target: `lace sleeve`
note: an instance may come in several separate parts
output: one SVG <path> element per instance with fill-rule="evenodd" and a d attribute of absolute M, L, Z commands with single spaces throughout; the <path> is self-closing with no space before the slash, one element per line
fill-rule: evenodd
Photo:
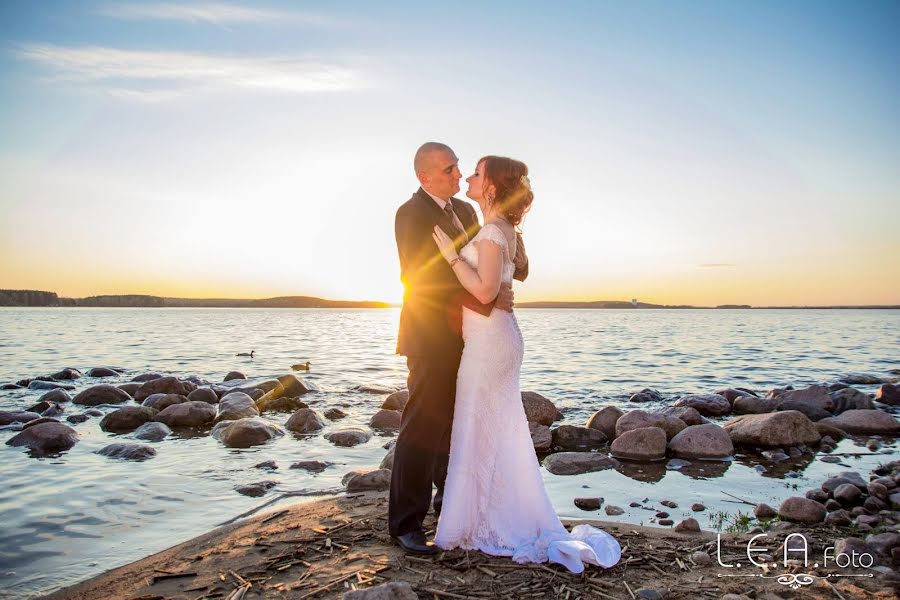
<path fill-rule="evenodd" d="M 504 253 L 506 262 L 511 260 L 511 255 L 508 241 L 506 236 L 499 226 L 492 223 L 484 224 L 478 236 L 478 240 L 489 240 L 501 247 Z"/>

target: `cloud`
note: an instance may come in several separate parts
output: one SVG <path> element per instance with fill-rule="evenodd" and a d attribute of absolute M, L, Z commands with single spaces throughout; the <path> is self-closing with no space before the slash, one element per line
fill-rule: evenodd
<path fill-rule="evenodd" d="M 65 80 L 98 85 L 118 97 L 141 96 L 157 101 L 174 98 L 209 88 L 298 93 L 302 94 L 341 91 L 361 88 L 364 84 L 361 74 L 353 68 L 302 57 L 241 57 L 181 52 L 124 50 L 105 47 L 64 47 L 52 45 L 31 44 L 22 47 L 17 53 L 20 58 L 45 66 L 53 72 L 55 80 Z"/>
<path fill-rule="evenodd" d="M 704 268 L 726 268 L 733 267 L 736 265 L 729 263 L 703 263 L 698 265 L 699 267 Z"/>
<path fill-rule="evenodd" d="M 314 25 L 322 25 L 328 22 L 323 16 L 294 11 L 283 11 L 246 7 L 232 4 L 220 3 L 179 4 L 175 3 L 121 3 L 106 5 L 98 10 L 99 14 L 125 20 L 165 20 L 191 22 L 205 22 L 222 26 L 235 23 L 304 23 Z"/>

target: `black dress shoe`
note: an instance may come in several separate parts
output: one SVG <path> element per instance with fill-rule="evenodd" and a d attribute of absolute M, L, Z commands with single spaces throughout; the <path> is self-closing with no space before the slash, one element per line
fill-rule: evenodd
<path fill-rule="evenodd" d="M 423 532 L 419 531 L 416 531 L 405 534 L 391 537 L 408 553 L 429 555 L 438 553 L 439 549 L 431 542 L 427 540 Z"/>

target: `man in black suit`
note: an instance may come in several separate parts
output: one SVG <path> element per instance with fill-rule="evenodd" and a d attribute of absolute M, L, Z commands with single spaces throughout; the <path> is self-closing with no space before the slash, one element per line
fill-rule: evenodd
<path fill-rule="evenodd" d="M 432 483 L 438 487 L 434 502 L 435 515 L 440 513 L 449 452 L 456 388 L 456 378 L 463 348 L 462 328 L 462 306 L 467 307 L 487 316 L 495 308 L 511 311 L 513 303 L 512 289 L 504 283 L 493 304 L 481 304 L 463 288 L 449 265 L 442 257 L 432 237 L 435 224 L 451 237 L 459 250 L 480 229 L 474 207 L 452 196 L 460 190 L 458 158 L 447 145 L 431 142 L 420 147 L 415 156 L 414 167 L 421 186 L 413 196 L 396 211 L 395 233 L 405 290 L 396 353 L 407 356 L 409 400 L 403 411 L 400 431 L 395 445 L 389 508 L 389 532 L 406 551 L 425 554 L 437 552 L 437 548 L 425 538 L 422 524 L 432 499 Z M 517 246 L 515 279 L 524 280 L 528 271 L 527 257 L 519 236 Z"/>

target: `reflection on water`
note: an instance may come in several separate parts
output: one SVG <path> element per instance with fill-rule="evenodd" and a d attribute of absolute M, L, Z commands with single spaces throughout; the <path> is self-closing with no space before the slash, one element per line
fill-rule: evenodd
<path fill-rule="evenodd" d="M 352 448 L 336 448 L 319 436 L 287 436 L 253 449 L 228 449 L 207 436 L 177 435 L 155 445 L 158 456 L 139 464 L 94 454 L 113 439 L 129 441 L 133 436 L 102 433 L 97 417 L 75 426 L 81 442 L 59 458 L 30 458 L 24 450 L 0 445 L 0 595 L 20 596 L 65 585 L 183 541 L 266 501 L 236 494 L 234 486 L 274 479 L 279 485 L 267 497 L 286 491 L 325 491 L 340 487 L 340 478 L 349 470 L 378 466 L 390 435 L 375 435 L 368 443 Z M 711 310 L 523 310 L 516 313 L 526 344 L 522 386 L 550 397 L 565 414 L 564 423 L 581 424 L 596 410 L 610 403 L 629 411 L 629 395 L 645 386 L 657 389 L 669 400 L 685 393 L 710 392 L 725 386 L 741 386 L 761 390 L 829 381 L 849 372 L 887 373 L 900 353 L 900 311 L 868 310 L 743 311 Z M 241 370 L 251 378 L 284 374 L 292 364 L 311 360 L 313 371 L 301 374 L 323 390 L 303 398 L 318 410 L 340 407 L 351 416 L 326 427 L 365 426 L 385 396 L 352 390 L 357 386 L 405 386 L 405 359 L 394 355 L 398 310 L 188 309 L 0 309 L 0 384 L 51 373 L 65 367 L 119 366 L 128 370 L 124 377 L 74 381 L 78 390 L 97 382 L 119 383 L 148 371 L 220 381 L 229 370 Z M 808 455 L 773 465 L 752 453 L 736 454 L 734 461 L 622 464 L 620 468 L 574 476 L 543 475 L 558 512 L 565 517 L 592 516 L 644 524 L 652 514 L 628 503 L 647 499 L 646 507 L 668 498 L 679 503 L 671 518 L 697 517 L 703 527 L 710 527 L 707 516 L 690 511 L 691 503 L 702 502 L 710 512 L 746 510 L 722 490 L 752 501 L 773 503 L 818 484 L 826 475 L 850 469 L 865 472 L 885 458 L 878 454 L 843 458 L 843 464 L 826 463 Z M 626 511 L 620 516 L 581 512 L 571 501 L 582 496 L 600 496 Z M 24 408 L 34 403 L 42 391 L 0 391 L 0 409 Z M 299 460 L 322 460 L 337 463 L 318 475 L 288 467 Z M 865 452 L 865 440 L 842 440 L 834 453 Z M 280 466 L 273 473 L 253 467 L 268 459 Z M 287 414 L 264 417 L 283 425 Z M 255 349 L 255 360 L 234 356 Z M 0 443 L 15 433 L 0 430 Z M 875 386 L 855 386 L 870 392 Z"/>

